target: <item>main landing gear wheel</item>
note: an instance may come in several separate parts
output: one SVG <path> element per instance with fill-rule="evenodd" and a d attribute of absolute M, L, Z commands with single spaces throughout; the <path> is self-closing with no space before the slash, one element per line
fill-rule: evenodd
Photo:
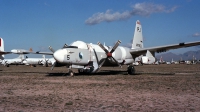
<path fill-rule="evenodd" d="M 74 72 L 71 70 L 69 70 L 69 75 L 73 77 L 74 76 Z"/>
<path fill-rule="evenodd" d="M 135 75 L 135 69 L 133 65 L 131 65 L 129 66 L 127 72 L 128 70 L 128 74 L 133 75 Z"/>

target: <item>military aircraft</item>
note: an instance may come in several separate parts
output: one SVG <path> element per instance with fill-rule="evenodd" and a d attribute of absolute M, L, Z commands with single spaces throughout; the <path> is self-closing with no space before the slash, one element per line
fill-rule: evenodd
<path fill-rule="evenodd" d="M 35 67 L 37 65 L 42 65 L 46 67 L 48 67 L 49 64 L 54 65 L 52 63 L 56 62 L 55 61 L 55 59 L 53 58 L 45 58 L 45 55 L 43 55 L 43 58 L 29 58 L 26 56 L 27 57 L 23 60 L 23 64 L 27 65 L 31 65 Z"/>
<path fill-rule="evenodd" d="M 24 59 L 24 54 L 19 54 L 19 57 L 11 59 L 5 59 L 1 60 L 0 58 L 0 64 L 5 65 L 3 66 L 9 67 L 9 65 L 19 65 L 24 63 L 22 63 Z"/>
<path fill-rule="evenodd" d="M 29 51 L 22 49 L 14 49 L 10 51 L 12 52 L 8 52 L 4 51 L 4 43 L 3 38 L 0 38 L 0 64 L 4 65 L 5 66 L 9 67 L 10 64 L 22 64 L 22 62 L 24 59 L 24 54 L 28 54 L 33 51 Z M 3 55 L 7 54 L 11 54 L 11 53 L 15 54 L 19 54 L 19 57 L 18 58 L 10 59 L 5 59 L 5 56 Z"/>
<path fill-rule="evenodd" d="M 4 43 L 3 38 L 0 38 L 0 59 L 3 60 L 4 58 L 4 54 L 9 54 L 13 52 L 5 52 L 4 49 Z"/>
<path fill-rule="evenodd" d="M 62 65 L 66 65 L 69 69 L 69 74 L 73 76 L 75 74 L 74 73 L 71 68 L 77 68 L 79 73 L 93 73 L 98 72 L 101 67 L 104 66 L 109 66 L 113 67 L 118 66 L 127 65 L 127 72 L 130 74 L 135 74 L 135 69 L 132 63 L 133 63 L 135 58 L 142 55 L 142 62 L 145 63 L 149 63 L 146 61 L 150 61 L 155 62 L 155 52 L 159 53 L 167 51 L 167 50 L 180 48 L 193 46 L 200 45 L 200 41 L 183 43 L 174 44 L 161 46 L 145 48 L 143 46 L 142 25 L 138 19 L 136 22 L 135 30 L 132 43 L 132 48 L 124 47 L 118 45 L 122 42 L 119 39 L 113 47 L 102 45 L 99 41 L 97 44 L 87 43 L 86 43 L 82 41 L 76 41 L 71 44 L 68 46 L 66 45 L 62 48 L 55 51 L 50 45 L 49 48 L 52 52 L 35 52 L 38 54 L 46 54 L 53 55 L 53 56 L 56 61 L 53 65 L 52 69 L 58 64 Z M 152 55 L 149 57 L 147 56 Z"/>

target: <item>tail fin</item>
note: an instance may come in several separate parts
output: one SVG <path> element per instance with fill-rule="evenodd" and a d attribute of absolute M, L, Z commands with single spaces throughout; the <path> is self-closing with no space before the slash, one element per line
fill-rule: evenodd
<path fill-rule="evenodd" d="M 142 28 L 141 24 L 139 20 L 137 20 L 136 23 L 136 25 L 133 39 L 132 44 L 132 48 L 131 49 L 139 48 L 143 48 L 143 39 L 142 32 Z"/>
<path fill-rule="evenodd" d="M 4 51 L 4 42 L 2 38 L 0 38 L 0 52 L 3 51 Z M 4 55 L 0 55 L 0 59 L 3 60 L 4 59 Z"/>
<path fill-rule="evenodd" d="M 4 51 L 4 42 L 2 38 L 0 38 L 0 51 Z"/>

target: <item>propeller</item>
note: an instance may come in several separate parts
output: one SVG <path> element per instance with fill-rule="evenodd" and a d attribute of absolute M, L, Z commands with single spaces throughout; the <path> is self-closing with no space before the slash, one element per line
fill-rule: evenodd
<path fill-rule="evenodd" d="M 55 61 L 52 66 L 51 69 L 52 70 L 53 70 L 57 63 L 56 61 Z M 55 50 L 50 46 L 49 47 L 49 48 L 54 54 Z M 65 46 L 65 45 L 64 44 L 64 46 Z"/>
<path fill-rule="evenodd" d="M 113 51 L 114 52 L 121 42 L 119 39 L 115 44 L 113 48 L 112 48 L 110 52 L 99 42 L 97 44 L 104 50 L 106 55 L 108 56 L 100 61 L 102 62 L 100 62 L 99 63 L 98 58 L 96 54 L 96 51 L 94 50 L 98 65 L 98 69 L 105 63 L 106 59 L 111 60 L 112 60 L 119 66 L 121 66 L 118 62 L 112 55 Z"/>
<path fill-rule="evenodd" d="M 52 66 L 51 69 L 52 70 L 53 70 L 56 64 L 56 61 L 55 61 Z"/>

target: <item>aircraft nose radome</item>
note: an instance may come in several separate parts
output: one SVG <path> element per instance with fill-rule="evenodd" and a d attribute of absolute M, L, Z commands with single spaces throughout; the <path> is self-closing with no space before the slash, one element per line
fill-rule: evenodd
<path fill-rule="evenodd" d="M 55 51 L 53 55 L 55 60 L 59 62 L 63 62 L 64 60 L 64 55 L 65 55 L 62 49 Z"/>

